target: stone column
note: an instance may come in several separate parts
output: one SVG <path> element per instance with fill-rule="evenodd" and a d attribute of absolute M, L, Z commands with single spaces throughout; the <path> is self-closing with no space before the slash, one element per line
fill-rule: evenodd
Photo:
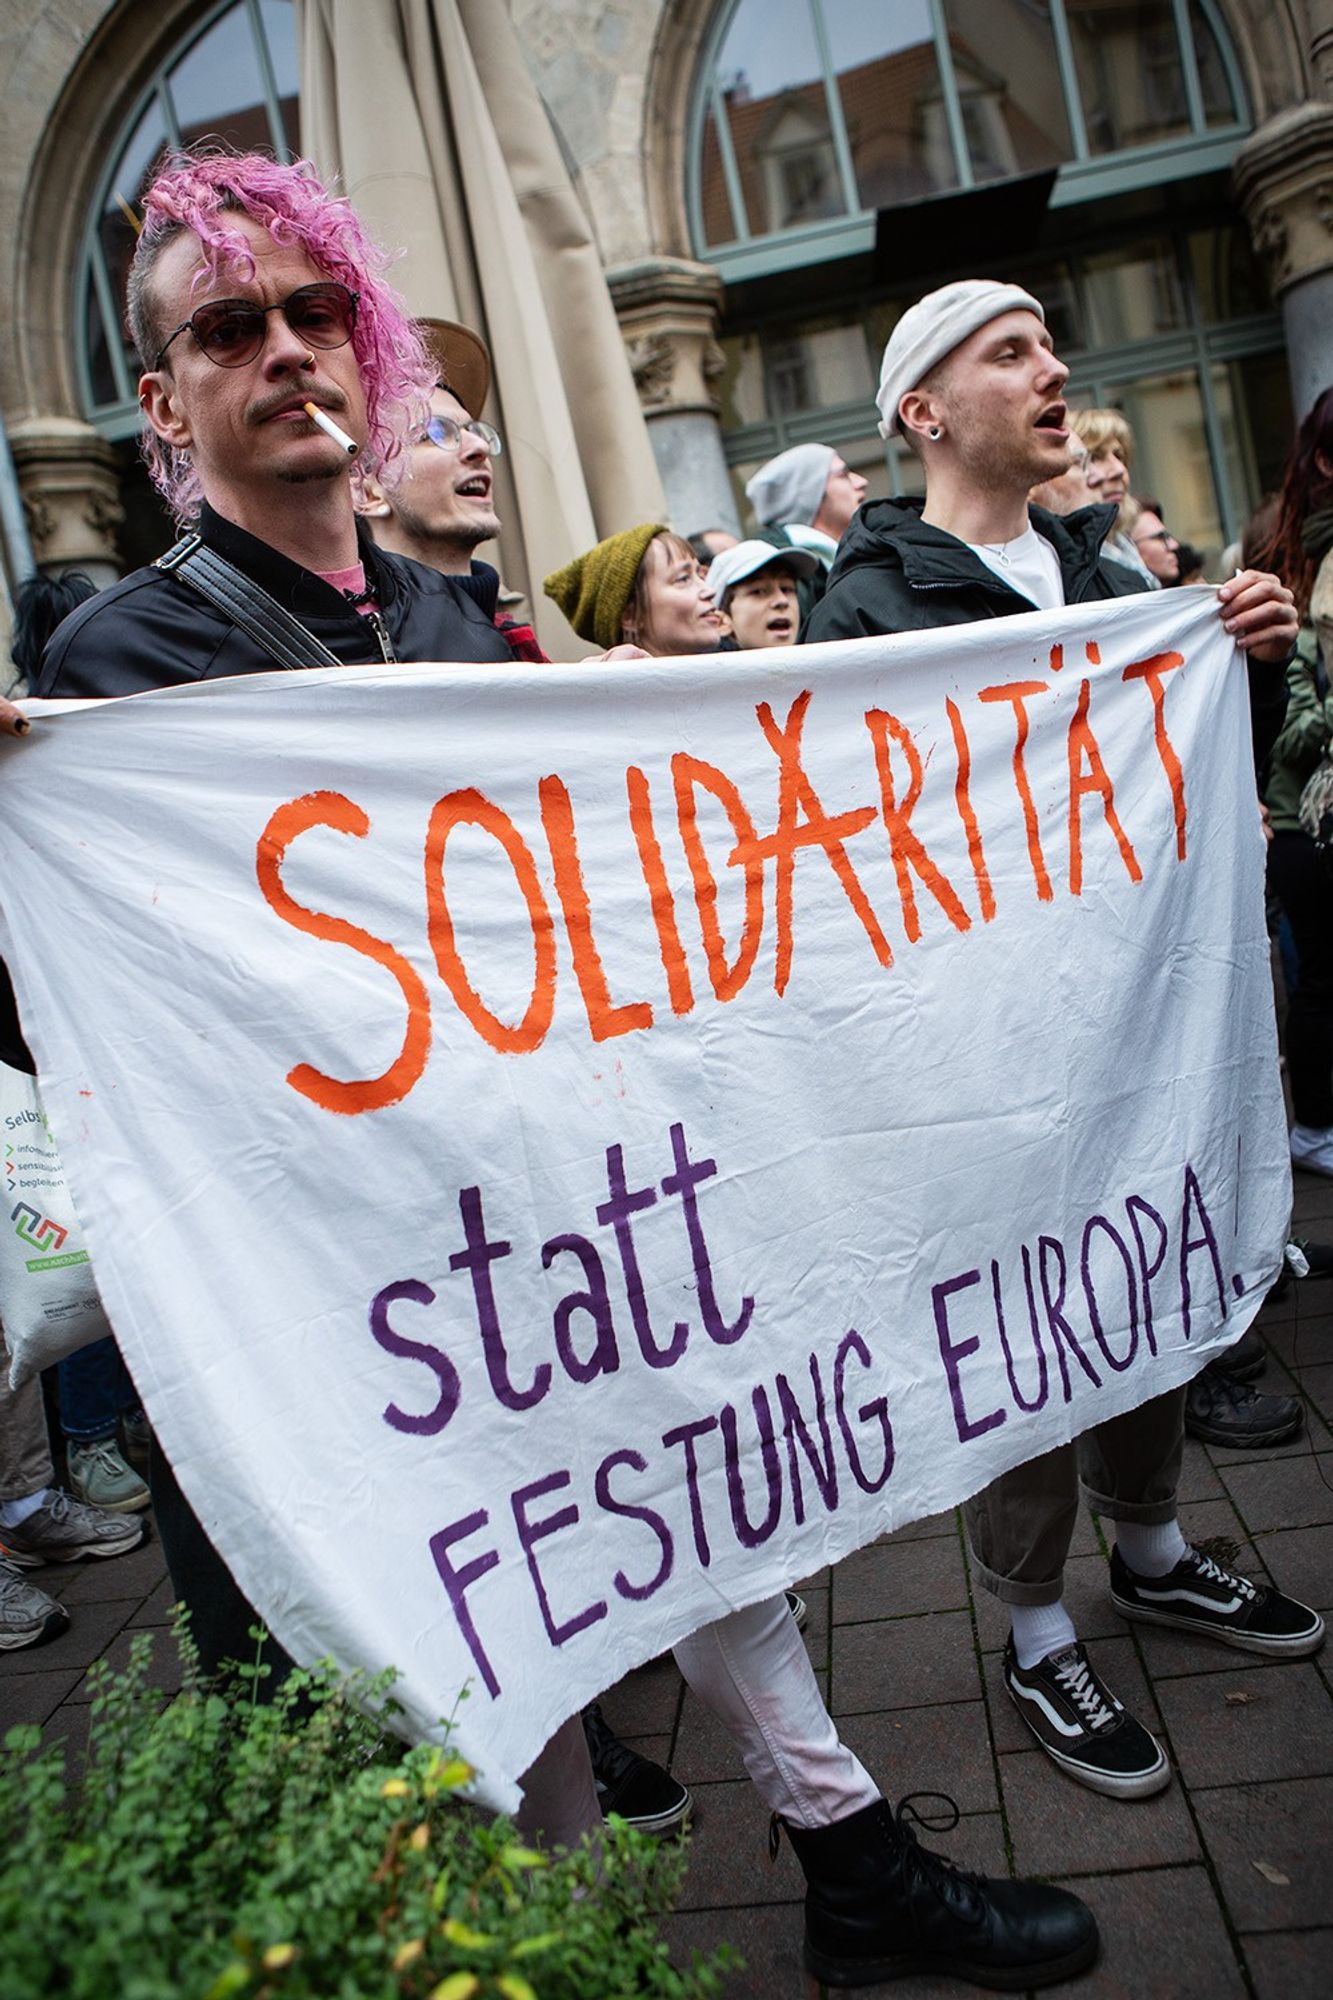
<path fill-rule="evenodd" d="M 111 446 L 92 427 L 76 419 L 47 416 L 14 422 L 9 428 L 9 438 L 36 562 L 44 570 L 82 569 L 101 588 L 118 579 L 120 572 L 114 534 L 122 519 L 117 461 Z"/>
<path fill-rule="evenodd" d="M 1333 104 L 1311 100 L 1281 112 L 1259 128 L 1239 151 L 1233 166 L 1234 184 L 1256 248 L 1266 264 L 1274 295 L 1282 307 L 1296 417 L 1302 419 L 1321 390 L 1333 384 Z"/>
<path fill-rule="evenodd" d="M 740 530 L 723 448 L 715 386 L 725 364 L 715 336 L 724 286 L 713 267 L 679 258 L 658 258 L 608 271 L 607 280 L 625 341 L 674 525 L 685 535 L 718 525 L 739 534 Z"/>

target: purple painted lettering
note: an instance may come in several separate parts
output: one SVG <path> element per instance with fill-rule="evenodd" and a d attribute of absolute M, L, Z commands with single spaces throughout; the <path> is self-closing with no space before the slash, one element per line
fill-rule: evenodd
<path fill-rule="evenodd" d="M 555 1345 L 565 1372 L 575 1381 L 584 1385 L 599 1376 L 617 1371 L 619 1360 L 612 1310 L 601 1260 L 592 1242 L 578 1234 L 563 1234 L 544 1242 L 541 1253 L 543 1269 L 549 1270 L 557 1254 L 572 1254 L 581 1261 L 588 1287 L 565 1294 L 556 1307 L 553 1320 Z M 575 1313 L 587 1313 L 596 1337 L 591 1352 L 585 1359 L 574 1347 L 571 1322 Z"/>
<path fill-rule="evenodd" d="M 872 1361 L 870 1350 L 854 1328 L 845 1335 L 836 1352 L 833 1372 L 835 1408 L 853 1478 L 864 1491 L 872 1494 L 881 1490 L 892 1474 L 895 1456 L 892 1426 L 888 1416 L 886 1398 L 879 1397 L 861 1407 L 857 1413 L 858 1421 L 863 1423 L 873 1418 L 880 1424 L 884 1455 L 883 1466 L 878 1476 L 872 1479 L 865 1472 L 846 1412 L 844 1399 L 847 1358 L 853 1352 L 863 1368 L 868 1369 Z"/>
<path fill-rule="evenodd" d="M 1108 1365 L 1116 1372 L 1125 1372 L 1134 1362 L 1139 1342 L 1139 1324 L 1134 1267 L 1128 1247 L 1118 1232 L 1104 1216 L 1092 1215 L 1085 1224 L 1082 1237 L 1080 1262 L 1083 1288 L 1094 1338 Z M 1095 1229 L 1103 1231 L 1119 1254 L 1125 1272 L 1129 1329 L 1128 1346 L 1120 1359 L 1112 1352 L 1105 1333 L 1094 1285 L 1091 1264 L 1092 1237 Z"/>
<path fill-rule="evenodd" d="M 976 1420 L 970 1419 L 965 1408 L 959 1363 L 978 1350 L 981 1344 L 979 1335 L 971 1334 L 960 1340 L 953 1338 L 948 1322 L 948 1300 L 950 1296 L 980 1283 L 980 1271 L 972 1270 L 932 1285 L 932 1301 L 938 1344 L 948 1380 L 956 1431 L 960 1442 L 967 1442 L 1003 1424 L 1007 1419 L 1007 1412 L 1001 1407 Z"/>
<path fill-rule="evenodd" d="M 450 1270 L 469 1270 L 487 1370 L 494 1396 L 506 1408 L 522 1412 L 540 1401 L 549 1389 L 552 1377 L 551 1363 L 543 1362 L 537 1366 L 530 1386 L 520 1390 L 510 1380 L 507 1355 L 494 1294 L 490 1264 L 511 1254 L 512 1247 L 508 1241 L 487 1239 L 480 1187 L 460 1189 L 459 1204 L 467 1247 L 449 1257 Z"/>
<path fill-rule="evenodd" d="M 796 1447 L 798 1439 L 827 1511 L 835 1511 L 838 1504 L 838 1478 L 823 1382 L 817 1355 L 810 1353 L 809 1364 L 815 1400 L 815 1419 L 822 1443 L 822 1458 L 815 1446 L 800 1406 L 784 1374 L 778 1372 L 775 1382 L 787 1444 L 794 1519 L 799 1526 L 805 1520 L 805 1506 Z"/>
<path fill-rule="evenodd" d="M 755 1300 L 749 1296 L 742 1296 L 738 1315 L 732 1323 L 724 1320 L 717 1302 L 712 1270 L 695 1191 L 699 1184 L 717 1173 L 715 1159 L 691 1162 L 682 1124 L 675 1124 L 669 1129 L 676 1170 L 662 1179 L 661 1188 L 666 1195 L 679 1194 L 684 1209 L 694 1268 L 696 1285 L 706 1332 L 719 1346 L 734 1343 L 744 1334 L 753 1314 Z"/>
<path fill-rule="evenodd" d="M 615 1144 L 607 1146 L 608 1201 L 597 1208 L 597 1222 L 613 1227 L 623 1270 L 625 1286 L 636 1336 L 645 1361 L 655 1369 L 672 1366 L 684 1351 L 689 1335 L 688 1322 L 676 1322 L 671 1339 L 664 1348 L 658 1345 L 651 1323 L 629 1217 L 656 1205 L 658 1197 L 655 1188 L 628 1189 L 625 1177 L 622 1146 Z"/>
<path fill-rule="evenodd" d="M 672 1573 L 674 1557 L 673 1539 L 666 1523 L 660 1515 L 647 1506 L 616 1499 L 609 1488 L 612 1469 L 624 1464 L 641 1475 L 647 1470 L 647 1461 L 639 1452 L 622 1448 L 610 1454 L 598 1468 L 594 1482 L 597 1501 L 604 1512 L 640 1521 L 657 1536 L 661 1554 L 658 1570 L 645 1585 L 632 1584 L 621 1570 L 617 1572 L 613 1580 L 617 1592 L 625 1599 L 637 1602 L 651 1598 Z"/>
<path fill-rule="evenodd" d="M 407 1299 L 424 1306 L 434 1303 L 437 1294 L 421 1281 L 406 1279 L 383 1288 L 370 1303 L 369 1320 L 371 1335 L 384 1351 L 399 1358 L 421 1361 L 435 1376 L 440 1389 L 434 1408 L 420 1415 L 409 1414 L 392 1402 L 383 1411 L 383 1420 L 393 1428 L 409 1434 L 433 1436 L 444 1430 L 458 1407 L 461 1391 L 459 1375 L 450 1358 L 435 1346 L 409 1339 L 394 1331 L 389 1321 L 389 1307 L 399 1299 Z"/>
<path fill-rule="evenodd" d="M 1043 1408 L 1049 1394 L 1049 1369 L 1041 1340 L 1033 1292 L 1030 1254 L 1027 1245 L 1022 1245 L 1022 1261 L 1028 1308 L 1029 1329 L 1038 1368 L 1038 1386 L 1035 1399 L 1027 1400 L 1018 1384 L 1013 1354 L 1008 1337 L 998 1259 L 991 1261 L 992 1290 L 997 1324 L 1010 1388 L 1016 1403 L 1022 1411 L 1033 1413 Z"/>
<path fill-rule="evenodd" d="M 746 1509 L 736 1410 L 730 1402 L 722 1407 L 721 1426 L 724 1449 L 724 1462 L 732 1520 L 738 1541 L 747 1549 L 758 1548 L 769 1539 L 777 1527 L 781 1511 L 782 1488 L 779 1454 L 767 1389 L 761 1384 L 752 1389 L 751 1398 L 760 1444 L 761 1461 L 767 1488 L 767 1512 L 758 1527 L 750 1523 Z"/>
<path fill-rule="evenodd" d="M 1064 1351 L 1066 1347 L 1074 1356 L 1093 1385 L 1100 1388 L 1102 1382 L 1082 1349 L 1063 1312 L 1067 1286 L 1066 1260 L 1063 1246 L 1058 1238 L 1040 1236 L 1038 1240 L 1039 1273 L 1047 1326 L 1060 1369 L 1065 1403 L 1072 1401 L 1071 1381 Z M 1053 1296 L 1051 1284 L 1051 1267 L 1053 1263 L 1056 1271 L 1056 1288 Z"/>
<path fill-rule="evenodd" d="M 500 1683 L 478 1636 L 466 1599 L 466 1591 L 500 1563 L 499 1552 L 492 1548 L 458 1568 L 454 1567 L 450 1553 L 455 1543 L 465 1540 L 489 1524 L 489 1513 L 479 1509 L 430 1537 L 429 1547 L 439 1575 L 449 1598 L 456 1620 L 489 1693 L 494 1699 L 500 1694 Z"/>
<path fill-rule="evenodd" d="M 675 1428 L 662 1436 L 661 1443 L 665 1449 L 680 1444 L 684 1451 L 687 1484 L 695 1548 L 701 1565 L 706 1568 L 710 1565 L 711 1557 L 699 1492 L 699 1478 L 695 1441 L 718 1427 L 716 1416 L 708 1416 Z"/>
<path fill-rule="evenodd" d="M 1221 1261 L 1212 1225 L 1202 1195 L 1198 1179 L 1191 1165 L 1185 1165 L 1181 1229 L 1180 1273 L 1182 1326 L 1185 1340 L 1191 1339 L 1192 1297 L 1189 1260 L 1192 1254 L 1204 1248 L 1208 1250 L 1213 1270 L 1222 1322 L 1229 1316 Z M 1196 1211 L 1202 1233 L 1195 1238 L 1190 1235 L 1192 1208 Z"/>
<path fill-rule="evenodd" d="M 561 1469 L 512 1492 L 511 1505 L 518 1536 L 536 1592 L 543 1621 L 552 1646 L 558 1647 L 607 1615 L 608 1607 L 604 1600 L 596 1600 L 559 1625 L 553 1618 L 543 1577 L 536 1560 L 535 1549 L 540 1542 L 577 1523 L 580 1511 L 575 1503 L 562 1507 L 538 1521 L 530 1520 L 528 1511 L 530 1503 L 572 1484 L 568 1470 Z"/>

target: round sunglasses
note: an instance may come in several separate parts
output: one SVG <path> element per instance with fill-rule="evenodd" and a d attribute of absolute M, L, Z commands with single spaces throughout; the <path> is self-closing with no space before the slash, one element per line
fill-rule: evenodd
<path fill-rule="evenodd" d="M 187 330 L 208 359 L 221 367 L 238 367 L 256 359 L 265 344 L 269 314 L 280 311 L 291 330 L 311 347 L 332 350 L 347 344 L 354 332 L 359 294 L 336 281 L 303 286 L 278 303 L 266 307 L 240 298 L 208 302 L 175 329 L 159 351 L 153 367 L 160 368 L 171 343 Z"/>

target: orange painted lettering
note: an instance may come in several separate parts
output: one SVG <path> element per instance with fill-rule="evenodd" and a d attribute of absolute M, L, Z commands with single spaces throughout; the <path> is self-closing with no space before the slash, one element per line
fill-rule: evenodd
<path fill-rule="evenodd" d="M 757 857 L 737 861 L 742 848 L 755 842 L 755 824 L 734 782 L 718 768 L 681 751 L 671 759 L 680 835 L 690 869 L 711 982 L 718 1001 L 729 1001 L 743 988 L 752 970 L 761 940 L 763 920 L 763 861 Z M 742 934 L 733 963 L 728 963 L 726 943 L 717 914 L 717 885 L 698 827 L 696 790 L 706 790 L 721 804 L 731 823 L 738 844 L 727 865 L 743 869 L 745 910 Z"/>
<path fill-rule="evenodd" d="M 999 685 L 980 690 L 978 698 L 984 703 L 1010 701 L 1015 713 L 1015 747 L 1013 757 L 1014 777 L 1023 812 L 1028 851 L 1039 901 L 1050 901 L 1053 893 L 1040 842 L 1038 818 L 1029 783 L 1023 754 L 1029 736 L 1029 722 L 1025 706 L 1026 699 L 1046 692 L 1043 684 L 1029 681 Z"/>
<path fill-rule="evenodd" d="M 888 838 L 901 901 L 905 933 L 911 943 L 919 940 L 921 928 L 912 880 L 912 870 L 933 895 L 957 931 L 970 930 L 971 919 L 943 871 L 938 867 L 908 822 L 921 794 L 924 773 L 921 758 L 908 728 L 889 712 L 870 710 L 864 718 L 871 735 L 882 800 L 882 816 Z M 908 764 L 909 779 L 907 793 L 901 804 L 896 803 L 889 738 L 899 745 Z"/>
<path fill-rule="evenodd" d="M 299 835 L 320 825 L 362 839 L 370 832 L 371 822 L 362 808 L 340 793 L 322 790 L 284 804 L 274 812 L 257 844 L 256 869 L 260 890 L 277 915 L 298 930 L 325 941 L 344 944 L 386 969 L 397 983 L 407 1008 L 407 1023 L 399 1056 L 380 1077 L 349 1082 L 333 1079 L 305 1063 L 295 1066 L 285 1079 L 292 1088 L 327 1111 L 349 1115 L 380 1109 L 400 1101 L 416 1085 L 426 1066 L 431 1040 L 430 1000 L 423 981 L 410 962 L 386 942 L 345 920 L 308 909 L 295 901 L 284 887 L 281 870 L 288 848 Z"/>
<path fill-rule="evenodd" d="M 967 837 L 969 856 L 978 891 L 982 922 L 990 922 L 995 915 L 996 903 L 986 861 L 979 827 L 970 797 L 970 748 L 959 709 L 952 699 L 945 699 L 955 746 L 957 765 L 955 792 L 956 807 Z"/>
<path fill-rule="evenodd" d="M 1094 791 L 1101 799 L 1105 819 L 1113 834 L 1131 881 L 1142 881 L 1142 871 L 1115 809 L 1113 787 L 1089 721 L 1090 680 L 1081 680 L 1078 702 L 1068 733 L 1067 746 L 1069 777 L 1069 882 L 1071 894 L 1080 896 L 1082 885 L 1081 799 Z"/>
<path fill-rule="evenodd" d="M 509 816 L 479 791 L 471 787 L 443 796 L 431 812 L 425 848 L 425 874 L 428 935 L 439 972 L 465 1019 L 488 1044 L 502 1053 L 521 1054 L 535 1050 L 545 1038 L 554 1013 L 557 959 L 553 924 L 532 854 Z M 450 833 L 459 825 L 474 825 L 493 837 L 505 853 L 522 894 L 531 930 L 534 958 L 534 974 L 530 1000 L 521 1020 L 513 1027 L 501 1021 L 484 1003 L 471 983 L 459 952 L 447 898 L 446 849 Z"/>
<path fill-rule="evenodd" d="M 673 1013 L 679 1016 L 692 1011 L 694 1004 L 692 984 L 675 914 L 675 907 L 653 818 L 649 782 L 643 770 L 631 765 L 625 774 L 631 826 L 649 896 Z"/>
<path fill-rule="evenodd" d="M 766 738 L 780 761 L 778 821 L 774 834 L 739 845 L 731 860 L 776 858 L 776 935 L 774 987 L 781 996 L 789 980 L 793 948 L 792 919 L 795 856 L 799 848 L 817 846 L 823 850 L 848 900 L 866 932 L 879 963 L 887 967 L 893 963 L 891 948 L 845 849 L 844 840 L 863 830 L 875 819 L 874 807 L 856 808 L 835 816 L 827 814 L 801 762 L 801 736 L 812 692 L 806 690 L 793 703 L 784 726 L 778 724 L 768 703 L 759 703 L 756 713 Z"/>
<path fill-rule="evenodd" d="M 571 800 L 567 787 L 556 774 L 541 779 L 538 789 L 542 818 L 553 861 L 556 887 L 572 951 L 574 969 L 595 1043 L 653 1024 L 653 1010 L 648 1002 L 613 1003 L 593 929 L 591 910 L 583 875 Z"/>
<path fill-rule="evenodd" d="M 1178 861 L 1186 859 L 1186 804 L 1183 769 L 1178 755 L 1167 734 L 1164 713 L 1165 686 L 1163 676 L 1184 664 L 1184 656 L 1174 651 L 1152 656 L 1125 668 L 1122 677 L 1126 681 L 1138 679 L 1147 685 L 1153 703 L 1155 745 L 1170 787 L 1174 812 Z"/>

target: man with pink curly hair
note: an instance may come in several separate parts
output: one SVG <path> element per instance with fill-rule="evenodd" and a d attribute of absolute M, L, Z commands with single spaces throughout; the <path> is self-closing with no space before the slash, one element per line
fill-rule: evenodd
<path fill-rule="evenodd" d="M 143 365 L 144 454 L 154 481 L 178 521 L 199 540 L 130 575 L 65 622 L 48 649 L 34 691 L 41 696 L 108 695 L 289 665 L 392 659 L 505 661 L 511 652 L 494 624 L 498 581 L 489 569 L 464 582 L 376 550 L 353 507 L 353 477 L 366 474 L 391 487 L 414 428 L 423 425 L 435 375 L 415 324 L 383 277 L 387 257 L 367 240 L 349 203 L 327 193 L 309 166 L 216 150 L 177 154 L 159 173 L 144 197 L 144 223 L 128 278 L 128 319 Z"/>

